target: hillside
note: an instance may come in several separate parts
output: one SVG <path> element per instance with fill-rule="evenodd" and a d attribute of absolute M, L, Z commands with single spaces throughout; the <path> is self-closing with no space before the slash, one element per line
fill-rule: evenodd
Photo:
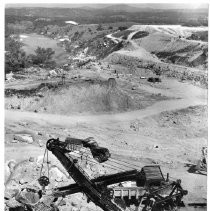
<path fill-rule="evenodd" d="M 199 25 L 207 25 L 208 21 L 208 8 L 200 9 L 191 9 L 193 8 L 179 9 L 176 10 L 172 9 L 167 10 L 165 9 L 157 9 L 153 4 L 150 9 L 150 6 L 141 8 L 142 7 L 138 7 L 119 4 L 121 5 L 114 5 L 101 8 L 90 9 L 82 7 L 83 8 L 52 8 L 36 7 L 14 8 L 10 7 L 5 9 L 6 19 L 10 19 L 12 15 L 13 17 L 30 20 L 42 17 L 56 19 L 61 19 L 63 20 L 70 19 L 79 23 L 114 23 L 126 21 L 127 22 L 135 22 L 143 24 L 192 24 L 196 26 Z"/>
<path fill-rule="evenodd" d="M 126 56 L 136 57 L 140 60 L 144 61 L 149 60 L 154 64 L 152 65 L 158 64 L 164 68 L 165 64 L 169 64 L 178 65 L 183 68 L 184 72 L 184 67 L 197 68 L 203 70 L 207 70 L 208 64 L 208 43 L 206 42 L 208 35 L 208 27 L 185 27 L 177 25 L 134 25 L 129 28 L 119 33 L 113 33 L 113 39 L 124 40 L 128 41 L 127 45 L 122 49 L 116 53 Z"/>

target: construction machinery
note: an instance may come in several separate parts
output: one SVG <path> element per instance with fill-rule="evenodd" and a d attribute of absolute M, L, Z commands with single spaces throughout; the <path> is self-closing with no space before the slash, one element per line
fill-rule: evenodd
<path fill-rule="evenodd" d="M 56 198 L 61 197 L 80 192 L 84 193 L 87 197 L 89 202 L 90 200 L 105 211 L 119 211 L 132 210 L 131 207 L 135 206 L 135 210 L 141 211 L 147 211 L 149 210 L 154 211 L 173 210 L 176 208 L 184 205 L 182 201 L 183 196 L 188 192 L 181 187 L 181 180 L 174 181 L 170 181 L 168 173 L 165 179 L 159 165 L 153 165 L 145 166 L 140 170 L 136 169 L 132 170 L 119 172 L 114 174 L 104 175 L 97 177 L 93 179 L 89 177 L 87 173 L 83 170 L 79 164 L 78 159 L 75 159 L 71 154 L 74 150 L 82 147 L 89 148 L 94 158 L 101 163 L 107 161 L 111 156 L 108 149 L 101 147 L 92 139 L 87 139 L 83 140 L 79 139 L 68 138 L 64 143 L 58 139 L 48 139 L 46 146 L 47 150 L 52 152 L 53 155 L 58 159 L 75 182 L 76 183 L 53 189 L 53 196 Z M 49 184 L 49 178 L 45 176 L 41 176 L 39 179 L 40 184 L 44 187 Z M 136 185 L 125 187 L 122 185 L 115 185 L 121 183 L 131 181 Z M 34 210 L 42 210 L 38 208 Z"/>

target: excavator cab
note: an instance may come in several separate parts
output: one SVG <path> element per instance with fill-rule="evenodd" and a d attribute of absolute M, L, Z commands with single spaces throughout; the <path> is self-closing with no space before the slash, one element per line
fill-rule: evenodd
<path fill-rule="evenodd" d="M 137 186 L 142 187 L 149 187 L 160 186 L 164 183 L 166 182 L 166 181 L 162 173 L 161 169 L 159 165 L 151 165 L 149 166 L 144 166 L 141 170 L 140 175 L 139 173 L 139 178 L 137 180 Z"/>
<path fill-rule="evenodd" d="M 85 148 L 89 148 L 93 157 L 97 162 L 101 163 L 107 161 L 111 155 L 108 149 L 103 147 L 100 147 L 96 141 L 91 137 L 84 139 L 79 139 L 68 137 L 65 140 L 66 145 L 67 143 L 67 148 L 72 151 L 79 150 L 83 147 Z"/>

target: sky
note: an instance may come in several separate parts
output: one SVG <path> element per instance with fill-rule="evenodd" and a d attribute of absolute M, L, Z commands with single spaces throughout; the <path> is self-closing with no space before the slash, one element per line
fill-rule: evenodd
<path fill-rule="evenodd" d="M 149 7 L 157 9 L 187 9 L 208 8 L 208 4 L 206 3 L 195 3 L 195 2 L 191 4 L 187 3 L 181 4 L 180 3 L 176 4 L 172 3 L 173 4 L 159 3 L 153 3 L 147 4 L 143 3 L 137 4 L 125 4 L 127 5 L 135 7 L 141 7 L 139 8 Z M 52 3 L 48 4 L 44 3 L 40 3 L 36 4 L 35 3 L 31 4 L 21 3 L 19 4 L 15 3 L 13 4 L 6 4 L 5 6 L 6 8 L 11 7 L 52 7 L 69 8 L 86 7 L 86 6 L 94 8 L 101 8 L 106 7 L 111 5 L 113 4 L 90 4 L 92 3 L 86 4 L 70 4 L 62 3 L 64 4 Z M 122 4 L 121 2 L 120 4 Z"/>

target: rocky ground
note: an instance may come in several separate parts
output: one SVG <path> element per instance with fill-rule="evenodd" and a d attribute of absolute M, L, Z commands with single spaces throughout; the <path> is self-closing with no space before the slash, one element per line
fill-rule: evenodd
<path fill-rule="evenodd" d="M 149 44 L 145 41 L 143 46 L 140 40 L 133 41 L 128 31 L 125 38 L 128 42 L 125 48 L 111 54 L 102 61 L 91 61 L 79 67 L 73 67 L 65 71 L 65 81 L 62 81 L 62 74 L 57 70 L 52 75 L 49 70 L 38 68 L 30 68 L 15 75 L 14 79 L 5 83 L 5 198 L 5 210 L 24 210 L 23 206 L 30 199 L 35 204 L 40 198 L 38 191 L 40 187 L 37 180 L 40 176 L 40 172 L 47 139 L 54 137 L 64 141 L 66 137 L 84 138 L 93 137 L 100 145 L 109 149 L 112 157 L 102 165 L 96 163 L 90 155 L 91 162 L 87 162 L 84 158 L 78 157 L 80 164 L 92 178 L 105 174 L 114 173 L 124 170 L 139 169 L 148 164 L 159 164 L 164 174 L 169 173 L 172 180 L 181 179 L 183 188 L 188 190 L 188 195 L 184 197 L 185 204 L 196 202 L 204 204 L 207 200 L 207 179 L 206 174 L 197 172 L 193 169 L 201 158 L 201 148 L 207 145 L 208 130 L 207 125 L 207 73 L 204 67 L 199 69 L 181 65 L 177 63 L 172 64 L 161 61 L 157 54 L 152 54 Z M 41 201 L 46 205 L 50 205 L 55 198 L 48 197 L 53 188 L 72 183 L 72 180 L 55 157 L 49 152 L 49 172 L 50 184 L 46 191 L 47 196 L 42 196 Z M 88 203 L 86 198 L 81 192 L 64 198 L 60 198 L 53 204 L 60 210 L 82 211 L 87 210 L 101 210 L 92 203 Z M 115 39 L 111 34 L 105 38 L 115 42 L 119 42 L 124 34 L 118 33 Z M 157 38 L 153 41 L 160 44 L 159 34 L 149 31 L 150 35 Z M 115 169 L 109 167 L 112 163 L 111 158 L 128 164 L 115 163 Z M 38 192 L 30 195 L 24 188 L 31 188 Z M 141 29 L 133 27 L 131 33 L 137 33 Z M 47 174 L 47 166 L 45 161 L 43 174 Z M 194 210 L 187 206 L 182 210 Z M 201 51 L 200 47 L 206 43 L 197 46 L 197 50 Z M 158 82 L 147 79 L 156 78 Z M 146 33 L 143 39 L 148 39 Z M 178 43 L 185 42 L 178 39 Z"/>
<path fill-rule="evenodd" d="M 107 111 L 101 110 L 94 114 L 91 109 L 84 113 L 69 113 L 71 106 L 67 103 L 63 112 L 58 111 L 61 99 L 68 98 L 74 84 L 86 84 L 91 75 L 91 71 L 85 72 L 82 78 L 78 77 L 84 70 L 77 70 L 77 79 L 67 79 L 66 85 L 59 85 L 60 78 L 53 78 L 49 83 L 57 83 L 57 87 L 45 86 L 43 90 L 39 86 L 44 81 L 29 81 L 33 79 L 23 80 L 24 84 L 16 81 L 6 84 L 6 95 L 5 144 L 5 165 L 6 207 L 21 207 L 18 192 L 24 187 L 32 187 L 38 190 L 40 187 L 37 181 L 39 177 L 41 164 L 46 142 L 51 137 L 59 138 L 64 141 L 67 136 L 81 138 L 94 137 L 99 144 L 110 149 L 112 158 L 131 163 L 125 169 L 140 168 L 148 164 L 160 164 L 165 175 L 168 171 L 172 177 L 182 179 L 183 186 L 190 192 L 185 198 L 185 202 L 206 202 L 206 176 L 190 171 L 191 166 L 196 165 L 201 156 L 201 148 L 207 145 L 207 90 L 191 84 L 167 78 L 162 76 L 160 83 L 151 83 L 137 75 L 130 75 L 129 70 L 124 67 L 114 65 L 109 69 L 104 62 L 101 66 L 94 65 L 98 68 L 94 73 L 95 79 L 88 82 L 88 86 L 95 86 L 100 82 L 105 90 L 110 86 L 116 91 L 108 82 L 108 78 L 115 78 L 118 89 L 144 106 L 140 108 L 133 107 L 127 108 L 122 112 L 116 105 L 116 98 L 110 102 L 114 107 Z M 50 175 L 51 185 L 49 189 L 73 182 L 54 156 L 50 154 Z M 57 205 L 60 210 L 72 209 L 83 210 L 99 210 L 93 203 L 88 204 L 85 198 L 83 199 L 81 194 L 77 194 L 58 201 Z M 118 172 L 123 166 L 117 164 L 118 170 L 110 169 L 106 166 L 84 166 L 88 173 L 98 175 L 105 172 L 111 173 Z M 54 112 L 50 111 L 50 103 L 45 98 L 48 92 L 56 97 L 59 93 L 62 97 L 56 102 L 59 106 L 54 106 Z M 36 111 L 23 106 L 20 102 L 29 100 L 36 104 Z M 42 109 L 38 101 L 34 101 L 35 98 L 44 99 L 46 110 Z M 142 69 L 141 76 L 146 76 L 146 69 Z M 31 89 L 24 91 L 28 85 L 30 84 Z M 34 90 L 31 95 L 26 93 Z M 72 100 L 76 106 L 77 101 Z M 96 77 L 99 72 L 101 77 Z M 155 74 L 151 72 L 151 77 Z"/>

